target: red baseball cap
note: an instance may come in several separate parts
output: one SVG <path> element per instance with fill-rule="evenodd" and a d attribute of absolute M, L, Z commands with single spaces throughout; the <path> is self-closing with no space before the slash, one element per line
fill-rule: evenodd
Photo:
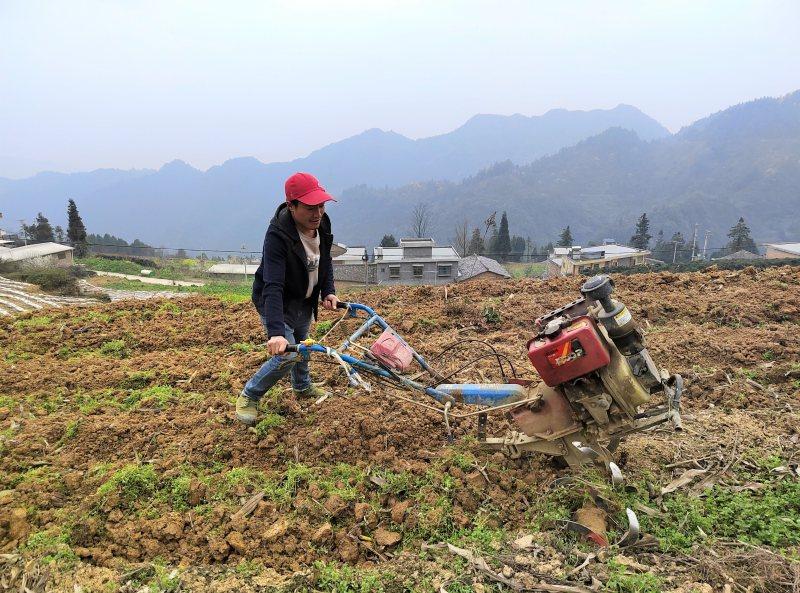
<path fill-rule="evenodd" d="M 286 201 L 298 200 L 306 205 L 313 206 L 321 204 L 328 201 L 336 201 L 333 197 L 329 195 L 314 176 L 308 173 L 299 172 L 289 177 L 285 184 L 285 189 Z"/>

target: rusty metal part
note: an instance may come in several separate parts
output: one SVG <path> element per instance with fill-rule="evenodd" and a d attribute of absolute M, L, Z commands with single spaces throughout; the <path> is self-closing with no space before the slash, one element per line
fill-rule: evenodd
<path fill-rule="evenodd" d="M 563 394 L 555 389 L 542 385 L 537 389 L 541 396 L 537 402 L 512 409 L 509 413 L 517 427 L 528 436 L 548 440 L 553 440 L 563 436 L 580 430 L 583 425 L 577 420 L 569 402 Z"/>

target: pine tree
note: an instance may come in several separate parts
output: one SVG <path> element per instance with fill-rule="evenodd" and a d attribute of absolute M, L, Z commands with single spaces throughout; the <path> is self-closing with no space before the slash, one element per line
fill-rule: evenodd
<path fill-rule="evenodd" d="M 572 246 L 574 240 L 571 233 L 569 225 L 561 231 L 557 245 L 561 247 L 568 247 Z"/>
<path fill-rule="evenodd" d="M 49 242 L 53 242 L 55 239 L 52 226 L 50 224 L 48 219 L 40 212 L 39 212 L 36 218 L 34 225 L 32 225 L 33 231 L 32 241 L 38 243 Z"/>
<path fill-rule="evenodd" d="M 657 259 L 664 262 L 669 262 L 672 258 L 672 246 L 665 239 L 663 229 L 660 229 L 657 234 L 656 240 L 652 252 L 653 258 Z"/>
<path fill-rule="evenodd" d="M 69 199 L 68 204 L 68 223 L 67 236 L 68 240 L 74 248 L 76 257 L 85 257 L 88 253 L 87 235 L 85 227 L 74 200 Z"/>
<path fill-rule="evenodd" d="M 644 250 L 648 249 L 649 241 L 652 237 L 649 233 L 649 221 L 645 212 L 643 213 L 637 221 L 635 234 L 630 238 L 630 246 L 635 248 Z"/>
<path fill-rule="evenodd" d="M 507 214 L 506 214 L 505 210 L 502 215 L 496 241 L 492 251 L 494 252 L 493 258 L 499 261 L 507 261 L 510 253 L 511 253 L 511 241 L 509 233 Z"/>
<path fill-rule="evenodd" d="M 398 243 L 396 239 L 393 234 L 385 234 L 382 239 L 380 243 L 380 247 L 397 247 Z"/>
<path fill-rule="evenodd" d="M 750 234 L 750 230 L 743 217 L 740 217 L 736 225 L 731 228 L 727 236 L 731 239 L 727 246 L 729 253 L 734 253 L 741 250 L 745 250 L 758 255 L 758 249 Z"/>
<path fill-rule="evenodd" d="M 511 240 L 511 252 L 509 256 L 509 260 L 515 262 L 520 262 L 523 258 L 526 251 L 527 246 L 526 241 L 523 237 L 514 235 Z"/>
<path fill-rule="evenodd" d="M 484 251 L 484 242 L 480 232 L 478 228 L 474 228 L 468 247 L 467 251 L 467 255 L 474 255 L 472 254 L 481 255 Z"/>

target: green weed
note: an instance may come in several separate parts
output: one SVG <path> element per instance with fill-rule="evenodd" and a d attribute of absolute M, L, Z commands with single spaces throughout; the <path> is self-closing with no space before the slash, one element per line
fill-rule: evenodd
<path fill-rule="evenodd" d="M 486 323 L 494 324 L 501 323 L 502 319 L 498 309 L 493 306 L 484 306 L 482 313 L 483 318 Z"/>
<path fill-rule="evenodd" d="M 181 309 L 178 305 L 171 301 L 166 300 L 159 306 L 158 311 L 161 312 L 165 312 L 175 314 L 181 314 Z"/>
<path fill-rule="evenodd" d="M 119 491 L 122 498 L 128 503 L 132 503 L 138 499 L 149 498 L 156 492 L 159 479 L 152 465 L 146 464 L 129 464 L 116 472 L 98 489 L 97 493 L 102 496 L 106 496 L 115 491 Z"/>
<path fill-rule="evenodd" d="M 46 327 L 52 323 L 52 318 L 48 316 L 35 316 L 25 319 L 20 319 L 13 324 L 16 329 L 28 329 Z"/>
<path fill-rule="evenodd" d="M 338 566 L 333 563 L 318 561 L 314 564 L 316 575 L 315 588 L 331 593 L 384 593 L 386 589 L 386 584 L 395 582 L 396 576 L 387 572 L 380 573 L 376 571 L 362 570 L 345 565 Z"/>
<path fill-rule="evenodd" d="M 70 546 L 71 540 L 71 535 L 69 529 L 65 527 L 57 532 L 50 530 L 38 532 L 30 535 L 27 541 L 22 547 L 23 550 L 28 551 L 40 556 L 43 561 L 48 563 L 52 562 L 70 564 L 76 561 L 78 557 L 73 551 Z"/>
<path fill-rule="evenodd" d="M 240 576 L 248 578 L 255 576 L 263 572 L 264 568 L 263 563 L 256 559 L 250 560 L 244 559 L 239 562 L 234 571 Z"/>
<path fill-rule="evenodd" d="M 119 358 L 126 358 L 131 354 L 125 341 L 120 339 L 106 342 L 100 345 L 99 352 L 101 355 Z"/>
<path fill-rule="evenodd" d="M 320 321 L 316 323 L 314 331 L 314 339 L 318 340 L 328 333 L 333 325 L 333 321 Z"/>
<path fill-rule="evenodd" d="M 611 559 L 608 564 L 611 569 L 609 578 L 605 585 L 605 591 L 612 593 L 659 593 L 664 590 L 665 581 L 656 575 L 650 573 L 632 574 L 627 574 L 625 566 Z"/>
<path fill-rule="evenodd" d="M 260 437 L 264 437 L 275 428 L 281 426 L 284 422 L 284 418 L 278 414 L 270 412 L 264 415 L 262 419 L 255 427 L 256 434 Z"/>
<path fill-rule="evenodd" d="M 245 353 L 251 352 L 255 349 L 255 345 L 250 343 L 238 342 L 231 345 L 231 349 Z"/>
<path fill-rule="evenodd" d="M 59 441 L 59 444 L 63 444 L 71 440 L 77 435 L 81 420 L 70 420 L 65 426 L 64 432 L 62 436 Z"/>
<path fill-rule="evenodd" d="M 128 372 L 126 378 L 120 382 L 120 387 L 124 389 L 141 389 L 149 385 L 155 378 L 155 372 L 151 369 L 146 371 L 138 371 Z"/>

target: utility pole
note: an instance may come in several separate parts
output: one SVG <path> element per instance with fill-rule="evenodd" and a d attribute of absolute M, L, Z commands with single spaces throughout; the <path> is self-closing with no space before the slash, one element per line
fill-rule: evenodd
<path fill-rule="evenodd" d="M 711 233 L 710 230 L 706 230 L 705 233 L 703 248 L 703 252 L 702 250 L 704 261 L 706 258 L 706 251 L 707 247 L 708 239 Z"/>
<path fill-rule="evenodd" d="M 675 264 L 676 260 L 676 256 L 677 252 L 678 241 L 672 241 L 674 244 L 674 250 L 672 263 Z"/>
<path fill-rule="evenodd" d="M 692 243 L 691 257 L 690 261 L 694 261 L 695 257 L 697 241 L 698 223 L 695 223 L 693 232 Z"/>
<path fill-rule="evenodd" d="M 242 253 L 242 259 L 244 266 L 244 279 L 246 283 L 247 281 L 247 259 L 245 256 L 246 245 L 242 244 L 244 245 L 241 245 L 240 249 Z"/>
<path fill-rule="evenodd" d="M 362 260 L 364 263 L 364 287 L 366 292 L 368 285 L 368 263 L 369 257 L 367 252 L 367 248 L 365 246 L 364 252 L 362 256 Z"/>

